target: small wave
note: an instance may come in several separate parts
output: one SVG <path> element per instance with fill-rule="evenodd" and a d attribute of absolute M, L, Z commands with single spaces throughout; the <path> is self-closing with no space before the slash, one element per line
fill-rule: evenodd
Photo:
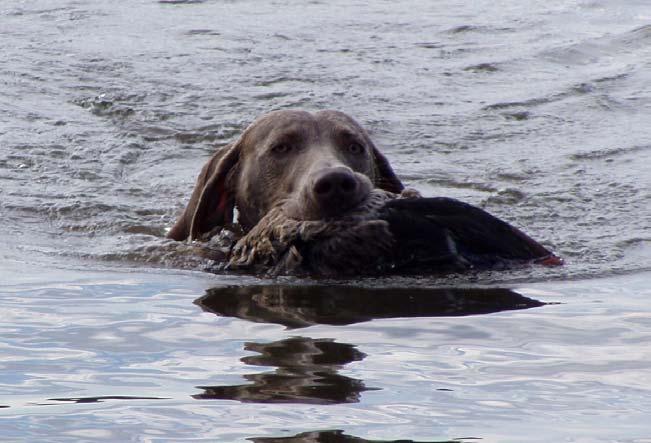
<path fill-rule="evenodd" d="M 641 145 L 643 146 L 621 147 L 610 149 L 603 149 L 573 154 L 569 156 L 570 159 L 578 161 L 585 160 L 594 160 L 611 159 L 611 158 L 629 154 L 633 154 L 651 149 L 651 145 Z"/>
<path fill-rule="evenodd" d="M 531 115 L 531 113 L 527 111 L 517 111 L 513 112 L 507 112 L 503 114 L 506 119 L 518 121 L 522 121 L 530 119 Z"/>
<path fill-rule="evenodd" d="M 550 94 L 540 97 L 535 97 L 523 100 L 497 103 L 485 106 L 481 109 L 487 111 L 498 110 L 504 110 L 512 108 L 524 108 L 528 109 L 542 106 L 571 98 L 598 93 L 604 88 L 606 83 L 623 79 L 627 77 L 628 73 L 623 73 L 615 75 L 597 78 L 589 81 L 574 84 L 559 92 Z M 506 117 L 516 120 L 525 120 L 530 117 L 529 113 L 525 111 L 518 111 L 505 114 Z"/>
<path fill-rule="evenodd" d="M 453 179 L 445 178 L 437 178 L 433 179 L 429 179 L 424 182 L 435 185 L 445 187 L 460 189 L 469 189 L 483 192 L 492 193 L 497 191 L 497 188 L 485 182 L 458 181 Z"/>
<path fill-rule="evenodd" d="M 290 83 L 304 83 L 313 84 L 317 81 L 314 79 L 297 77 L 285 76 L 279 76 L 263 80 L 260 80 L 255 83 L 255 86 L 267 87 L 279 84 Z"/>
<path fill-rule="evenodd" d="M 209 132 L 200 129 L 196 131 L 179 131 L 173 134 L 173 138 L 177 141 L 183 144 L 210 143 L 215 142 L 223 138 L 217 133 Z"/>
<path fill-rule="evenodd" d="M 170 399 L 167 397 L 158 397 L 136 396 L 127 396 L 114 395 L 110 396 L 87 397 L 67 398 L 51 398 L 46 401 L 66 403 L 100 403 L 109 400 L 163 400 Z"/>
<path fill-rule="evenodd" d="M 193 36 L 206 36 L 204 35 L 213 36 L 217 36 L 221 35 L 221 33 L 217 31 L 210 29 L 193 29 L 186 32 L 185 33 L 186 35 Z"/>
<path fill-rule="evenodd" d="M 530 176 L 524 173 L 518 173 L 511 171 L 502 171 L 495 174 L 494 179 L 498 181 L 504 181 L 516 183 L 526 182 L 530 177 Z M 531 174 L 535 173 L 537 171 L 527 171 Z"/>
<path fill-rule="evenodd" d="M 446 46 L 442 43 L 438 42 L 420 42 L 415 44 L 418 47 L 426 49 L 440 49 Z"/>
<path fill-rule="evenodd" d="M 527 198 L 527 194 L 520 190 L 513 188 L 507 188 L 505 189 L 498 190 L 495 194 L 490 196 L 483 202 L 481 206 L 485 206 L 497 204 L 498 205 L 512 205 L 521 202 Z"/>
<path fill-rule="evenodd" d="M 289 91 L 285 92 L 276 91 L 278 92 L 273 92 L 258 94 L 253 96 L 254 99 L 263 101 L 276 99 L 279 98 L 283 98 L 290 97 L 294 95 L 294 93 Z"/>
<path fill-rule="evenodd" d="M 483 73 L 491 73 L 499 71 L 499 66 L 495 63 L 481 63 L 473 65 L 464 68 L 463 70 L 468 72 Z"/>
<path fill-rule="evenodd" d="M 126 237 L 109 239 L 109 244 L 98 245 L 98 251 L 90 251 L 79 254 L 71 251 L 65 254 L 88 260 L 107 262 L 142 264 L 149 266 L 167 268 L 204 271 L 217 273 L 224 271 L 230 243 L 226 236 L 216 237 L 209 242 L 178 242 L 165 238 L 161 235 L 150 235 L 146 233 L 131 233 Z"/>
<path fill-rule="evenodd" d="M 483 34 L 512 32 L 516 29 L 508 27 L 495 27 L 483 25 L 460 25 L 448 29 L 443 32 L 450 34 L 478 33 Z"/>
<path fill-rule="evenodd" d="M 602 83 L 613 82 L 625 79 L 629 77 L 630 77 L 630 73 L 626 72 L 625 72 L 623 73 L 622 73 L 611 75 L 600 77 L 593 80 L 594 83 L 598 83 L 598 84 Z"/>
<path fill-rule="evenodd" d="M 523 107 L 527 108 L 534 107 L 542 105 L 561 99 L 566 94 L 558 94 L 545 97 L 538 97 L 525 100 L 522 101 L 504 102 L 497 103 L 485 106 L 481 109 L 488 111 L 493 110 L 499 110 L 506 109 L 514 107 Z"/>
<path fill-rule="evenodd" d="M 158 3 L 163 4 L 179 5 L 190 4 L 200 4 L 205 3 L 205 0 L 159 0 Z"/>
<path fill-rule="evenodd" d="M 546 50 L 540 54 L 548 60 L 565 65 L 584 65 L 594 63 L 603 57 L 620 56 L 623 51 L 639 50 L 643 50 L 647 51 L 651 43 L 651 25 L 647 25 L 619 34 L 609 34 L 598 38 L 594 38 L 570 45 Z"/>
<path fill-rule="evenodd" d="M 74 100 L 73 103 L 81 107 L 89 110 L 93 114 L 97 116 L 111 117 L 115 118 L 124 119 L 135 114 L 135 110 L 132 107 L 121 104 L 116 99 L 110 99 L 104 94 L 91 98 L 78 100 Z"/>

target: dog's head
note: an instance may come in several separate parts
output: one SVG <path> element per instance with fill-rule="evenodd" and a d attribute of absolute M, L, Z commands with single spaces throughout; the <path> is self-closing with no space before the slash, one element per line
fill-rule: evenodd
<path fill-rule="evenodd" d="M 205 165 L 198 179 L 188 206 L 168 235 L 174 239 L 196 238 L 216 227 L 232 222 L 234 207 L 239 211 L 239 222 L 245 230 L 251 229 L 273 206 L 282 205 L 289 217 L 304 220 L 314 220 L 338 217 L 363 202 L 374 187 L 397 193 L 402 192 L 403 186 L 386 159 L 376 148 L 364 129 L 350 117 L 343 113 L 334 111 L 324 111 L 313 114 L 301 111 L 276 111 L 263 116 L 250 125 L 236 141 L 217 152 Z"/>

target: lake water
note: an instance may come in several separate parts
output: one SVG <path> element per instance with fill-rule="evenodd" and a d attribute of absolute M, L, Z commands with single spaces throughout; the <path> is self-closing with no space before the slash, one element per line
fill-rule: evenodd
<path fill-rule="evenodd" d="M 642 0 L 458 1 L 355 2 L 150 0 L 107 2 L 95 0 L 3 0 L 0 11 L 0 442 L 47 441 L 173 442 L 188 441 L 317 442 L 651 442 L 651 3 Z M 425 276 L 333 281 L 287 278 L 270 279 L 201 272 L 211 265 L 186 246 L 163 238 L 187 199 L 202 163 L 261 113 L 280 108 L 337 109 L 351 114 L 367 128 L 405 182 L 428 196 L 446 195 L 476 204 L 520 227 L 567 259 L 566 266 L 433 277 Z"/>

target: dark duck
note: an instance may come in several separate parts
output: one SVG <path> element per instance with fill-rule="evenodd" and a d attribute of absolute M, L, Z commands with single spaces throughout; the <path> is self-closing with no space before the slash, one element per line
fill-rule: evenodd
<path fill-rule="evenodd" d="M 343 216 L 318 220 L 300 220 L 288 217 L 281 206 L 273 210 L 234 245 L 229 256 L 229 268 L 237 270 L 247 270 L 275 275 L 284 274 L 314 274 L 323 276 L 460 272 L 475 269 L 501 269 L 526 264 L 560 265 L 563 261 L 551 251 L 508 223 L 475 206 L 450 198 L 441 197 L 421 198 L 415 191 L 408 189 L 399 195 L 375 189 L 364 203 Z"/>

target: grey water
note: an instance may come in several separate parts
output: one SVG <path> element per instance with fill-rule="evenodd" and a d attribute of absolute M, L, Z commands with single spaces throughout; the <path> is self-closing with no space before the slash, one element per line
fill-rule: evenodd
<path fill-rule="evenodd" d="M 637 0 L 463 1 L 363 1 L 138 0 L 120 3 L 91 0 L 4 0 L 0 5 L 0 442 L 64 441 L 445 442 L 651 442 L 651 2 Z M 450 196 L 478 205 L 519 227 L 566 259 L 560 268 L 533 267 L 504 272 L 346 280 L 274 279 L 203 272 L 211 266 L 187 245 L 163 238 L 187 199 L 202 164 L 216 148 L 232 141 L 258 114 L 282 108 L 342 109 L 364 125 L 405 183 L 430 196 Z"/>

